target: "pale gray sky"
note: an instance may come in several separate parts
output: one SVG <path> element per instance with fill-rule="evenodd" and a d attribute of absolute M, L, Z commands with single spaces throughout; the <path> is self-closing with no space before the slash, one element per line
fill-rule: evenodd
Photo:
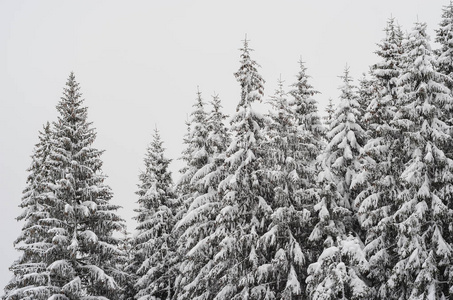
<path fill-rule="evenodd" d="M 239 65 L 239 48 L 246 32 L 251 40 L 250 45 L 255 51 L 252 56 L 262 67 L 260 71 L 266 82 L 266 97 L 272 95 L 280 73 L 287 84 L 292 84 L 299 68 L 297 62 L 302 55 L 312 79 L 312 83 L 322 94 L 316 97 L 322 111 L 329 97 L 335 98 L 345 64 L 350 66 L 351 74 L 356 79 L 376 61 L 375 46 L 384 36 L 383 29 L 388 18 L 393 15 L 405 30 L 410 30 L 417 19 L 427 23 L 432 38 L 440 20 L 442 6 L 447 4 L 448 0 L 387 0 L 375 1 L 353 0 L 211 1 L 156 1 L 24 1 L 2 0 L 0 4 L 0 187 L 0 290 L 12 278 L 8 268 L 19 255 L 13 250 L 12 242 L 19 234 L 22 224 L 15 221 L 20 212 L 18 207 L 24 187 L 33 147 L 38 138 L 37 132 L 45 122 L 56 120 L 57 113 L 55 109 L 70 71 L 74 71 L 89 108 L 89 118 L 97 129 L 98 137 L 95 146 L 106 151 L 103 157 L 104 169 L 115 194 L 114 201 L 124 207 L 119 213 L 128 221 L 131 232 L 135 224 L 130 221 L 137 199 L 134 193 L 145 150 L 155 125 L 159 128 L 167 150 L 167 156 L 176 160 L 180 156 L 182 137 L 186 129 L 184 122 L 190 112 L 199 86 L 207 102 L 215 90 L 222 98 L 226 114 L 232 114 L 239 98 L 239 87 L 233 75 Z M 171 167 L 175 173 L 182 163 L 176 161 Z"/>

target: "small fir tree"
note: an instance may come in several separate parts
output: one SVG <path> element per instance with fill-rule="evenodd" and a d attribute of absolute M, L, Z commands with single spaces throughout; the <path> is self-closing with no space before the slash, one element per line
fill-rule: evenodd
<path fill-rule="evenodd" d="M 362 278 L 369 268 L 362 250 L 363 246 L 360 240 L 360 230 L 354 213 L 356 209 L 352 204 L 358 192 L 354 184 L 360 165 L 360 154 L 363 143 L 364 131 L 358 123 L 360 116 L 360 109 L 349 74 L 348 67 L 344 73 L 339 105 L 335 113 L 331 127 L 327 135 L 328 143 L 322 158 L 322 170 L 319 176 L 321 188 L 319 192 L 320 200 L 313 208 L 318 213 L 317 222 L 310 236 L 312 242 L 318 253 L 317 262 L 310 265 L 308 270 L 307 289 L 310 298 L 315 299 L 343 298 L 348 299 L 366 299 L 370 294 L 370 289 Z M 327 286 L 336 287 L 328 290 Z M 345 254 L 349 259 L 344 260 Z"/>
<path fill-rule="evenodd" d="M 439 72 L 450 77 L 453 80 L 453 3 L 451 0 L 448 5 L 443 7 L 442 12 L 442 18 L 439 27 L 436 31 L 436 35 L 435 42 L 441 45 L 441 48 L 436 51 L 437 61 L 437 68 Z M 449 86 L 450 90 L 453 86 Z"/>
<path fill-rule="evenodd" d="M 402 188 L 397 198 L 397 208 L 392 219 L 396 227 L 396 261 L 387 284 L 388 295 L 392 298 L 429 299 L 440 299 L 449 298 L 453 294 L 452 285 L 452 270 L 451 266 L 452 250 L 449 242 L 452 218 L 452 211 L 448 204 L 451 198 L 452 170 L 453 164 L 451 159 L 445 154 L 451 142 L 451 128 L 445 121 L 449 111 L 444 109 L 451 107 L 452 99 L 448 85 L 452 79 L 436 70 L 436 61 L 429 44 L 426 32 L 426 24 L 417 22 L 404 44 L 404 54 L 405 68 L 398 80 L 399 89 L 398 94 L 401 104 L 394 118 L 394 125 L 401 133 L 401 137 L 404 147 L 400 157 L 405 166 L 401 174 Z"/>
<path fill-rule="evenodd" d="M 331 129 L 330 128 L 330 125 L 332 121 L 335 110 L 335 109 L 332 98 L 329 98 L 328 103 L 325 109 L 326 114 L 323 118 L 324 122 L 323 122 L 327 130 Z"/>
<path fill-rule="evenodd" d="M 173 228 L 174 222 L 172 181 L 170 172 L 168 168 L 171 161 L 164 156 L 163 142 L 157 129 L 155 129 L 152 142 L 149 146 L 144 160 L 145 164 L 145 171 L 140 174 L 137 195 L 139 196 L 137 214 L 136 219 L 138 223 L 136 235 L 133 239 L 133 250 L 134 256 L 131 269 L 136 271 L 138 277 L 135 287 L 137 291 L 135 299 L 170 299 L 173 294 L 174 277 L 171 273 L 171 263 L 175 254 L 175 242 L 171 233 Z"/>
<path fill-rule="evenodd" d="M 20 206 L 23 210 L 22 214 L 16 219 L 25 222 L 20 235 L 14 242 L 16 250 L 22 253 L 21 257 L 12 265 L 10 269 L 14 274 L 13 278 L 5 288 L 5 294 L 3 299 L 7 300 L 20 299 L 47 299 L 55 292 L 59 292 L 59 287 L 52 284 L 49 279 L 49 272 L 47 268 L 51 262 L 45 255 L 48 249 L 52 249 L 52 236 L 48 233 L 51 228 L 43 222 L 49 217 L 49 211 L 51 208 L 54 200 L 54 196 L 52 186 L 53 179 L 50 169 L 49 156 L 52 151 L 52 131 L 48 122 L 39 134 L 39 142 L 35 147 L 32 157 L 32 162 L 28 170 L 27 186 L 23 192 L 23 197 Z"/>

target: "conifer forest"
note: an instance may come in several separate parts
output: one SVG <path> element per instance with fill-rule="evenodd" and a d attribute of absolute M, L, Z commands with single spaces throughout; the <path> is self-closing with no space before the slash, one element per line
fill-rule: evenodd
<path fill-rule="evenodd" d="M 426 23 L 417 20 L 411 28 L 402 28 L 394 17 L 388 19 L 376 48 L 377 63 L 371 65 L 363 78 L 352 78 L 348 66 L 339 71 L 341 82 L 338 99 L 331 99 L 325 112 L 320 112 L 314 96 L 320 92 L 311 83 L 310 71 L 302 59 L 298 62 L 298 73 L 288 85 L 280 79 L 274 92 L 265 91 L 260 64 L 255 59 L 252 42 L 246 38 L 240 44 L 235 78 L 240 89 L 234 114 L 227 116 L 223 110 L 221 94 L 206 98 L 200 90 L 192 96 L 193 105 L 186 121 L 187 130 L 181 142 L 184 149 L 179 159 L 185 164 L 176 177 L 169 168 L 171 160 L 166 153 L 165 139 L 160 133 L 157 124 L 145 149 L 142 170 L 136 179 L 135 210 L 136 228 L 126 228 L 126 220 L 120 214 L 118 205 L 112 203 L 113 191 L 105 181 L 108 175 L 103 172 L 103 151 L 92 146 L 98 135 L 89 116 L 90 99 L 82 97 L 83 86 L 71 71 L 56 106 L 58 117 L 54 120 L 44 120 L 33 151 L 21 199 L 14 199 L 20 207 L 22 228 L 14 243 L 19 258 L 10 264 L 11 279 L 4 289 L 3 300 L 142 300 L 351 299 L 409 299 L 432 300 L 453 299 L 453 6 L 452 2 L 438 11 L 441 18 L 433 37 L 428 36 Z M 272 108 L 264 113 L 255 106 L 266 101 Z M 434 48 L 430 38 L 440 46 Z"/>

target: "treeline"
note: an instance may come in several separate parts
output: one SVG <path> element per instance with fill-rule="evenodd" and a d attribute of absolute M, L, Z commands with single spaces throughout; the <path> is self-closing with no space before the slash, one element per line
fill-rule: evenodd
<path fill-rule="evenodd" d="M 287 91 L 282 80 L 270 100 L 273 109 L 264 115 L 252 109 L 253 104 L 264 100 L 264 83 L 246 39 L 241 50 L 239 70 L 234 74 L 241 88 L 239 102 L 228 127 L 219 96 L 214 95 L 208 105 L 198 91 L 187 126 L 182 157 L 184 163 L 179 182 L 173 183 L 162 140 L 156 128 L 144 159 L 145 169 L 139 176 L 135 235 L 121 238 L 114 232 L 125 232 L 124 220 L 116 213 L 119 207 L 111 204 L 112 190 L 103 183 L 101 152 L 91 146 L 97 136 L 87 119 L 87 112 L 73 74 L 69 76 L 63 96 L 57 106 L 59 120 L 44 125 L 34 152 L 21 204 L 23 213 L 17 218 L 25 223 L 15 245 L 22 255 L 10 268 L 14 276 L 5 289 L 4 299 L 47 299 L 51 300 L 102 299 L 176 300 L 199 299 L 453 299 L 453 6 L 445 6 L 435 40 L 441 47 L 432 51 L 425 23 L 417 22 L 409 33 L 405 35 L 394 19 L 389 19 L 376 53 L 380 59 L 356 87 L 346 67 L 343 74 L 339 100 L 329 102 L 325 119 L 321 121 L 313 95 L 318 93 L 311 85 L 303 61 L 296 79 Z"/>

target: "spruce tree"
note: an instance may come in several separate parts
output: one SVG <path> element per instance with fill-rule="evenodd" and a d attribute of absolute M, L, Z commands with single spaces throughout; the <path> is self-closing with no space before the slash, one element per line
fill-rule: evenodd
<path fill-rule="evenodd" d="M 135 286 L 136 292 L 135 299 L 170 299 L 172 295 L 173 283 L 174 279 L 170 271 L 171 263 L 175 250 L 175 242 L 172 235 L 174 221 L 172 181 L 171 174 L 168 168 L 171 161 L 164 156 L 163 142 L 157 129 L 155 129 L 152 141 L 147 149 L 144 161 L 145 169 L 139 176 L 140 181 L 137 192 L 139 208 L 135 210 L 138 215 L 134 218 L 138 221 L 137 231 L 133 240 L 133 251 L 134 255 L 130 269 L 136 272 L 137 280 Z"/>
<path fill-rule="evenodd" d="M 330 130 L 327 134 L 328 143 L 322 158 L 322 170 L 319 175 L 320 187 L 319 194 L 320 200 L 313 208 L 318 213 L 315 227 L 309 237 L 318 253 L 317 261 L 308 267 L 307 289 L 310 299 L 332 299 L 336 298 L 355 299 L 366 299 L 370 294 L 370 290 L 363 277 L 368 270 L 368 264 L 363 253 L 360 238 L 360 229 L 357 223 L 353 202 L 358 192 L 355 188 L 354 183 L 360 167 L 360 154 L 365 133 L 358 123 L 360 116 L 360 108 L 348 69 L 346 67 L 342 81 L 340 102 L 333 119 Z"/>
<path fill-rule="evenodd" d="M 443 299 L 453 296 L 451 267 L 452 251 L 451 246 L 448 242 L 451 234 L 452 211 L 448 204 L 451 198 L 452 171 L 453 161 L 445 154 L 451 144 L 451 128 L 445 121 L 449 112 L 446 108 L 451 107 L 452 98 L 447 87 L 451 80 L 449 77 L 436 71 L 436 61 L 428 41 L 429 39 L 426 33 L 426 24 L 417 22 L 404 44 L 404 51 L 405 68 L 398 80 L 399 89 L 398 94 L 401 104 L 394 118 L 394 125 L 401 133 L 401 137 L 404 148 L 399 158 L 405 164 L 401 174 L 402 188 L 397 198 L 397 209 L 393 216 L 396 232 L 397 258 L 390 277 L 387 283 L 390 298 L 423 299 Z"/>
<path fill-rule="evenodd" d="M 186 272 L 190 271 L 185 267 L 187 262 L 186 257 L 187 252 L 198 242 L 191 237 L 189 231 L 186 231 L 188 225 L 187 218 L 188 211 L 192 209 L 195 199 L 206 192 L 206 187 L 198 184 L 195 175 L 208 164 L 210 157 L 207 141 L 209 132 L 208 125 L 208 116 L 205 109 L 206 104 L 203 99 L 200 91 L 198 89 L 196 99 L 193 106 L 194 108 L 187 123 L 188 131 L 184 139 L 185 148 L 183 151 L 182 159 L 186 165 L 180 170 L 181 176 L 176 186 L 178 193 L 176 220 L 176 224 L 173 233 L 176 240 L 177 253 L 178 257 L 173 268 L 176 275 L 175 284 L 175 293 L 178 295 L 182 293 L 181 289 L 188 284 Z"/>
<path fill-rule="evenodd" d="M 210 286 L 209 298 L 222 299 L 234 299 L 259 298 L 264 299 L 266 293 L 270 293 L 269 289 L 263 290 L 261 286 L 255 289 L 254 275 L 262 258 L 257 249 L 257 243 L 264 230 L 268 226 L 266 219 L 271 209 L 267 201 L 267 196 L 266 184 L 264 180 L 263 167 L 264 150 L 261 146 L 264 140 L 263 130 L 264 124 L 264 117 L 252 110 L 252 104 L 262 99 L 264 81 L 258 71 L 258 65 L 250 56 L 251 50 L 248 46 L 248 40 L 245 40 L 241 53 L 241 65 L 235 75 L 241 87 L 241 97 L 236 112 L 233 116 L 231 123 L 232 141 L 226 152 L 225 167 L 225 179 L 220 182 L 219 191 L 222 195 L 221 208 L 216 220 L 216 231 L 209 237 L 215 244 L 213 260 L 206 264 L 211 266 L 207 276 L 208 281 L 214 284 Z"/>
<path fill-rule="evenodd" d="M 367 109 L 371 102 L 374 97 L 377 88 L 376 83 L 373 78 L 370 78 L 364 73 L 359 81 L 358 92 L 358 100 L 360 108 L 360 118 L 359 122 L 360 126 L 364 129 L 366 134 L 364 143 L 366 143 L 368 136 L 368 128 L 369 124 L 366 118 L 366 113 Z"/>
<path fill-rule="evenodd" d="M 303 202 L 307 206 L 313 206 L 313 190 L 316 185 L 316 175 L 319 171 L 316 165 L 316 160 L 321 153 L 325 146 L 324 141 L 326 130 L 322 123 L 318 113 L 317 104 L 313 97 L 318 93 L 309 82 L 310 77 L 306 72 L 307 69 L 301 59 L 299 62 L 300 69 L 296 77 L 296 82 L 291 85 L 294 88 L 288 93 L 292 96 L 289 104 L 293 110 L 292 114 L 295 119 L 295 125 L 297 128 L 299 139 L 290 142 L 298 149 L 292 152 L 298 166 L 297 172 L 300 179 L 297 193 L 298 201 Z"/>
<path fill-rule="evenodd" d="M 392 216 L 395 211 L 395 202 L 401 186 L 399 178 L 402 171 L 402 165 L 400 157 L 403 145 L 399 136 L 400 132 L 394 128 L 393 120 L 396 111 L 399 106 L 397 87 L 397 82 L 402 66 L 402 41 L 403 37 L 400 28 L 395 24 L 395 20 L 390 18 L 385 29 L 385 37 L 379 44 L 376 54 L 382 59 L 371 68 L 372 79 L 376 88 L 372 95 L 371 101 L 366 111 L 364 118 L 368 125 L 368 141 L 363 148 L 363 164 L 360 175 L 361 181 L 356 184 L 363 186 L 363 191 L 356 197 L 356 202 L 359 207 L 358 215 L 361 227 L 366 231 L 365 252 L 370 263 L 370 272 L 369 277 L 374 287 L 376 294 L 384 298 L 387 293 L 384 283 L 388 280 L 394 261 L 396 247 L 395 242 L 395 228 L 392 221 Z"/>
<path fill-rule="evenodd" d="M 190 118 L 187 122 L 187 131 L 183 142 L 185 145 L 181 158 L 185 164 L 183 168 L 180 170 L 181 176 L 176 185 L 178 193 L 178 202 L 180 206 L 177 217 L 177 221 L 183 217 L 194 198 L 198 193 L 195 186 L 192 183 L 193 176 L 203 167 L 207 164 L 208 160 L 207 139 L 208 135 L 207 118 L 207 114 L 205 110 L 205 103 L 201 96 L 201 92 L 198 89 L 196 101 L 193 105 L 194 109 L 190 116 Z"/>
<path fill-rule="evenodd" d="M 328 129 L 330 128 L 330 124 L 332 121 L 335 110 L 335 109 L 332 98 L 329 98 L 327 106 L 326 105 L 325 112 L 327 113 L 323 118 L 324 122 L 323 122 L 327 130 Z"/>
<path fill-rule="evenodd" d="M 445 75 L 446 75 L 453 79 L 453 3 L 451 0 L 450 3 L 442 9 L 442 18 L 439 27 L 436 31 L 436 36 L 435 41 L 441 45 L 441 48 L 436 51 L 437 61 L 438 67 L 438 71 Z M 449 86 L 450 90 L 453 86 Z"/>
<path fill-rule="evenodd" d="M 255 289 L 260 288 L 264 291 L 268 290 L 265 297 L 280 299 L 296 299 L 304 295 L 305 285 L 306 262 L 308 262 L 307 243 L 301 243 L 307 240 L 309 233 L 307 229 L 310 214 L 307 199 L 308 190 L 313 187 L 307 185 L 307 174 L 314 173 L 308 170 L 307 163 L 308 157 L 303 157 L 307 150 L 306 132 L 301 131 L 298 122 L 306 116 L 298 116 L 295 109 L 291 106 L 283 89 L 283 81 L 279 80 L 278 88 L 270 101 L 273 109 L 269 114 L 269 119 L 266 129 L 266 140 L 262 147 L 267 150 L 265 161 L 265 173 L 268 183 L 272 189 L 269 202 L 273 212 L 270 218 L 270 223 L 265 232 L 259 239 L 257 249 L 263 257 L 254 275 Z M 305 103 L 299 103 L 301 108 Z"/>
<path fill-rule="evenodd" d="M 121 288 L 118 283 L 126 276 L 118 268 L 123 253 L 116 248 L 120 240 L 112 235 L 124 228 L 123 220 L 115 213 L 119 207 L 110 203 L 112 195 L 111 189 L 103 183 L 106 177 L 101 171 L 102 163 L 100 157 L 102 152 L 92 147 L 96 134 L 87 119 L 87 108 L 83 106 L 79 85 L 75 80 L 75 76 L 71 72 L 62 97 L 57 107 L 59 113 L 58 121 L 53 123 L 50 149 L 46 159 L 46 191 L 41 195 L 46 198 L 42 206 L 41 218 L 36 227 L 37 232 L 45 229 L 45 237 L 38 237 L 42 250 L 36 249 L 43 258 L 38 269 L 45 271 L 45 277 L 41 277 L 39 283 L 48 286 L 39 297 L 44 296 L 51 300 L 102 299 L 119 299 L 121 295 Z"/>
<path fill-rule="evenodd" d="M 112 235 L 124 228 L 123 220 L 116 214 L 119 206 L 111 204 L 112 192 L 109 186 L 103 184 L 106 177 L 101 171 L 102 163 L 101 156 L 103 152 L 91 146 L 97 136 L 87 119 L 87 108 L 82 105 L 84 101 L 81 97 L 80 88 L 72 72 L 67 82 L 64 94 L 57 107 L 59 114 L 58 121 L 54 123 L 55 136 L 53 142 L 53 151 L 50 156 L 53 166 L 53 175 L 55 179 L 55 206 L 46 222 L 52 229 L 54 247 L 49 252 L 53 257 L 53 261 L 48 268 L 51 280 L 57 283 L 61 288 L 60 293 L 51 296 L 55 299 L 100 299 L 104 297 L 112 299 L 119 298 L 120 287 L 115 279 L 121 280 L 124 274 L 117 269 L 118 261 L 123 254 L 117 247 L 120 240 Z"/>
<path fill-rule="evenodd" d="M 52 248 L 52 237 L 49 233 L 50 227 L 46 225 L 43 221 L 49 217 L 49 210 L 51 209 L 54 199 L 52 185 L 53 180 L 50 170 L 49 156 L 52 150 L 52 131 L 48 122 L 39 134 L 39 142 L 35 147 L 32 157 L 32 162 L 28 170 L 27 185 L 23 193 L 23 197 L 20 206 L 23 210 L 17 220 L 25 222 L 20 235 L 14 242 L 16 250 L 21 251 L 21 257 L 12 265 L 10 269 L 14 274 L 13 278 L 5 288 L 5 292 L 4 299 L 48 299 L 54 292 L 58 292 L 59 288 L 51 283 L 49 279 L 49 272 L 47 268 L 51 262 L 46 256 L 47 250 Z"/>
<path fill-rule="evenodd" d="M 279 81 L 279 86 L 271 100 L 273 108 L 269 116 L 270 120 L 266 128 L 266 134 L 267 140 L 263 146 L 266 150 L 266 171 L 268 183 L 272 189 L 270 205 L 273 211 L 267 231 L 259 240 L 259 251 L 264 254 L 265 259 L 259 267 L 256 277 L 256 282 L 269 286 L 270 291 L 269 295 L 281 299 L 296 299 L 305 295 L 306 268 L 312 257 L 308 241 L 310 233 L 310 210 L 317 201 L 316 184 L 316 177 L 317 171 L 316 158 L 321 152 L 325 130 L 318 115 L 316 102 L 312 97 L 318 93 L 308 82 L 309 77 L 303 62 L 299 60 L 300 70 L 289 94 L 290 100 L 283 89 L 283 81 Z"/>
<path fill-rule="evenodd" d="M 176 225 L 176 230 L 184 229 L 183 235 L 189 243 L 178 249 L 186 249 L 183 253 L 183 260 L 179 267 L 181 275 L 178 281 L 181 287 L 178 291 L 177 299 L 205 299 L 210 297 L 211 286 L 216 284 L 208 279 L 207 274 L 211 265 L 209 262 L 212 261 L 215 247 L 214 242 L 211 238 L 216 229 L 215 224 L 215 220 L 219 212 L 221 196 L 217 189 L 220 181 L 224 179 L 224 171 L 225 151 L 229 141 L 229 134 L 225 126 L 224 121 L 226 117 L 221 111 L 221 104 L 219 96 L 215 95 L 211 101 L 212 109 L 207 118 L 207 124 L 208 132 L 206 142 L 206 148 L 208 156 L 208 160 L 205 166 L 198 170 L 192 177 L 191 184 L 199 191 L 197 196 L 193 200 L 184 216 Z"/>

